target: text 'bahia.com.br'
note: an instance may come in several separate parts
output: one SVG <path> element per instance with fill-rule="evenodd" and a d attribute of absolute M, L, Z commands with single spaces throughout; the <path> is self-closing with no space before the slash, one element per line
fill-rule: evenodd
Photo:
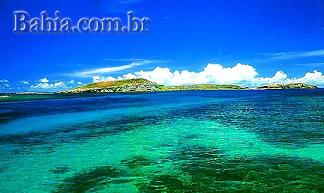
<path fill-rule="evenodd" d="M 39 17 L 31 17 L 27 11 L 13 11 L 14 21 L 14 27 L 13 31 L 20 34 L 23 33 L 86 33 L 90 32 L 95 33 L 113 33 L 118 32 L 122 33 L 137 32 L 143 32 L 148 31 L 148 26 L 150 22 L 150 17 L 135 17 L 132 11 L 128 11 L 124 20 L 119 17 L 91 17 L 93 18 L 84 17 L 77 19 L 75 23 L 73 22 L 72 18 L 68 17 L 62 17 L 60 11 L 55 11 L 55 17 L 50 17 L 47 11 L 42 11 Z"/>

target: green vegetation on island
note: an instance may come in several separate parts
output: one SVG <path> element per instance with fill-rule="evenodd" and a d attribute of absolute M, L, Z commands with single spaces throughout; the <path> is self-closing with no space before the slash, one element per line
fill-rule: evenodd
<path fill-rule="evenodd" d="M 63 93 L 110 93 L 137 92 L 150 92 L 161 91 L 162 86 L 158 84 L 145 79 L 125 79 L 127 80 L 108 81 L 98 82 L 85 85 L 79 87 L 71 90 L 60 92 Z"/>
<path fill-rule="evenodd" d="M 259 87 L 257 88 L 260 89 L 314 89 L 318 88 L 316 86 L 302 83 L 289 83 L 287 84 L 271 84 Z"/>
<path fill-rule="evenodd" d="M 140 78 L 135 79 L 131 79 L 111 81 L 106 81 L 93 83 L 86 85 L 81 86 L 77 88 L 70 90 L 61 92 L 59 93 L 65 94 L 88 93 L 116 93 L 139 92 L 137 93 L 144 92 L 153 92 L 176 91 L 182 91 L 205 90 L 246 90 L 250 88 L 230 84 L 226 85 L 216 84 L 201 84 L 189 85 L 173 86 L 169 86 L 161 85 L 151 81 Z M 314 89 L 318 87 L 302 83 L 291 83 L 287 84 L 271 84 L 255 88 L 258 89 Z"/>
<path fill-rule="evenodd" d="M 238 90 L 247 89 L 237 85 L 227 85 L 209 84 L 197 84 L 195 85 L 191 85 L 173 86 L 162 86 L 161 89 L 163 91 L 170 91 L 193 90 Z"/>
<path fill-rule="evenodd" d="M 132 79 L 112 81 L 106 81 L 88 84 L 71 90 L 60 92 L 63 93 L 113 93 L 136 92 L 156 92 L 170 91 L 203 90 L 241 90 L 246 88 L 236 85 L 228 85 L 206 84 L 189 85 L 177 86 L 170 86 L 160 85 L 151 81 L 144 79 L 141 78 L 137 79 Z"/>

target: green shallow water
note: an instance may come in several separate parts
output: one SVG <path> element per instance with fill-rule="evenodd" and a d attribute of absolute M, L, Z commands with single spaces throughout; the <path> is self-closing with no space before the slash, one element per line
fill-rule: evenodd
<path fill-rule="evenodd" d="M 23 104 L 16 103 L 10 107 L 1 104 L 9 110 L 20 111 L 19 115 L 10 117 L 0 127 L 3 132 L 0 138 L 0 192 L 114 192 L 324 192 L 324 145 L 320 140 L 323 133 L 323 93 L 300 93 L 269 93 L 203 92 L 161 93 L 146 95 L 117 95 L 97 98 L 77 99 L 70 99 L 55 101 L 38 101 Z M 295 105 L 297 109 L 287 110 L 280 114 L 278 108 L 289 97 L 285 105 Z M 299 128 L 285 127 L 296 120 L 289 113 L 304 115 L 299 117 Z M 301 96 L 305 105 L 313 108 L 298 108 Z M 29 113 L 22 110 L 26 105 L 35 107 Z M 220 107 L 235 105 L 237 108 L 219 110 Z M 268 104 L 264 106 L 264 98 L 274 97 Z M 71 111 L 71 104 L 79 107 L 76 111 Z M 293 143 L 282 139 L 289 135 Z M 309 134 L 301 137 L 301 130 Z M 265 119 L 268 115 L 272 117 L 267 123 Z M 42 105 L 47 106 L 48 111 L 44 110 Z M 59 106 L 63 107 L 56 109 L 50 108 Z M 247 119 L 242 119 L 242 113 Z M 252 124 L 250 119 L 255 119 Z M 268 112 L 262 112 L 266 108 Z"/>

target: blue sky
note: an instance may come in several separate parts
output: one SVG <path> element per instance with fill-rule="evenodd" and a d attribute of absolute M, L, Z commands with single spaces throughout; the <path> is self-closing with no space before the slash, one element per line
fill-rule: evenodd
<path fill-rule="evenodd" d="M 182 80 L 188 78 L 201 83 L 222 83 L 263 84 L 276 74 L 282 78 L 274 80 L 312 80 L 314 84 L 323 85 L 324 66 L 324 0 L 301 0 L 297 1 L 289 0 L 204 0 L 200 1 L 188 0 L 96 0 L 80 1 L 2 0 L 0 4 L 0 92 L 43 91 L 61 90 L 92 82 L 95 76 L 98 80 L 103 80 L 130 77 L 146 77 L 161 83 L 174 84 L 195 83 Z M 41 11 L 47 10 L 52 16 L 57 9 L 62 15 L 76 19 L 83 17 L 103 17 L 114 16 L 125 17 L 127 11 L 132 10 L 136 16 L 141 17 L 145 16 L 150 17 L 151 21 L 148 32 L 129 34 L 47 34 L 13 34 L 13 14 L 14 10 L 24 10 L 37 17 Z M 232 76 L 232 79 L 222 81 L 222 76 Z M 303 79 L 307 72 L 312 73 L 317 72 Z M 214 75 L 218 76 L 211 79 L 205 78 Z M 247 65 L 237 66 L 238 63 Z M 242 77 L 239 70 L 243 70 Z M 252 73 L 243 75 L 247 71 Z"/>

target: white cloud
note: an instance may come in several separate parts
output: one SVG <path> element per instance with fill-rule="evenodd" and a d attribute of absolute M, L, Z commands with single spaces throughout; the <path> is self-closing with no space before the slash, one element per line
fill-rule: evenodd
<path fill-rule="evenodd" d="M 8 89 L 8 88 L 12 88 L 11 87 L 8 83 L 3 83 L 5 84 L 1 84 L 0 87 Z"/>
<path fill-rule="evenodd" d="M 49 80 L 46 78 L 42 78 L 44 79 L 40 79 L 38 84 L 34 85 L 31 86 L 32 89 L 45 89 L 49 90 L 54 89 L 58 89 L 67 88 L 66 84 L 65 83 L 61 81 L 52 83 L 49 83 Z"/>
<path fill-rule="evenodd" d="M 288 76 L 282 71 L 277 71 L 275 75 L 272 77 L 267 77 L 263 78 L 265 77 L 254 78 L 252 82 L 251 83 L 255 85 L 267 84 L 274 83 L 284 83 L 288 81 L 286 81 Z"/>
<path fill-rule="evenodd" d="M 274 53 L 267 53 L 262 55 L 269 57 L 270 59 L 277 60 L 297 59 L 301 58 L 312 57 L 319 57 L 324 56 L 324 49 L 320 50 L 304 51 L 282 52 Z"/>
<path fill-rule="evenodd" d="M 0 83 L 8 83 L 9 81 L 5 79 L 1 79 L 3 80 L 0 80 Z"/>
<path fill-rule="evenodd" d="M 41 83 L 48 83 L 50 81 L 46 78 L 43 78 L 38 81 Z"/>
<path fill-rule="evenodd" d="M 93 76 L 92 79 L 93 77 L 93 82 L 96 83 L 96 82 L 105 81 L 101 79 L 100 80 L 100 76 Z"/>
<path fill-rule="evenodd" d="M 248 86 L 252 87 L 266 84 L 275 83 L 286 83 L 297 82 L 313 84 L 323 87 L 324 85 L 324 77 L 322 73 L 318 71 L 311 72 L 307 72 L 303 77 L 299 78 L 289 78 L 285 72 L 281 71 L 277 71 L 273 77 L 262 77 L 258 76 L 258 73 L 254 67 L 250 65 L 246 64 L 238 64 L 232 67 L 224 67 L 219 64 L 208 64 L 203 71 L 198 72 L 194 72 L 187 70 L 183 70 L 181 71 L 177 70 L 172 72 L 169 68 L 165 68 L 157 67 L 151 71 L 140 71 L 123 75 L 116 78 L 109 76 L 110 77 L 96 76 L 93 78 L 94 82 L 110 80 L 115 80 L 135 78 L 144 78 L 157 83 L 167 85 L 174 85 L 197 84 L 211 83 L 218 84 L 238 84 L 244 86 Z"/>
<path fill-rule="evenodd" d="M 7 91 L 12 89 L 10 85 L 8 80 L 4 79 L 1 79 L 0 82 L 0 91 L 3 92 Z"/>
<path fill-rule="evenodd" d="M 126 79 L 131 79 L 129 78 L 125 78 L 127 77 L 122 78 L 122 77 L 115 78 L 111 76 L 106 77 L 104 76 L 93 76 L 92 78 L 94 83 L 97 82 L 108 81 L 112 81 Z M 136 78 L 136 76 L 133 77 Z M 126 76 L 125 74 L 124 76 Z"/>
<path fill-rule="evenodd" d="M 11 90 L 12 89 L 10 85 L 8 80 L 5 79 L 1 79 L 3 80 L 0 80 L 0 90 L 9 90 L 7 89 Z"/>
<path fill-rule="evenodd" d="M 292 79 L 292 82 L 302 82 L 311 84 L 315 84 L 320 86 L 324 86 L 324 77 L 322 73 L 318 71 L 314 71 L 312 72 L 307 72 L 304 76 L 304 77 L 296 79 Z"/>
<path fill-rule="evenodd" d="M 293 65 L 302 66 L 306 66 L 315 67 L 319 67 L 324 66 L 324 62 L 316 62 L 318 63 L 315 62 L 313 63 L 298 63 Z"/>
<path fill-rule="evenodd" d="M 75 81 L 73 80 L 71 80 L 67 83 L 70 84 L 75 84 Z"/>
<path fill-rule="evenodd" d="M 268 78 L 257 78 L 255 82 L 257 84 L 255 85 L 274 83 L 304 83 L 316 85 L 322 87 L 324 86 L 324 77 L 322 73 L 316 70 L 312 72 L 307 72 L 303 77 L 297 78 L 288 78 L 288 77 L 284 72 L 280 71 L 277 72 L 274 77 Z"/>
<path fill-rule="evenodd" d="M 114 77 L 110 76 L 108 76 L 106 80 L 109 81 L 121 80 L 123 78 L 119 77 L 116 79 Z"/>
<path fill-rule="evenodd" d="M 30 83 L 27 81 L 20 81 L 18 82 L 24 85 L 28 85 Z"/>
<path fill-rule="evenodd" d="M 136 75 L 134 75 L 130 73 L 127 74 L 123 76 L 125 80 L 126 79 L 132 79 L 136 78 Z M 108 77 L 108 79 L 112 80 L 115 78 L 111 77 Z"/>
<path fill-rule="evenodd" d="M 84 84 L 80 81 L 70 80 L 66 82 L 66 85 L 72 86 L 75 85 L 80 85 Z"/>
<path fill-rule="evenodd" d="M 103 60 L 108 61 L 112 61 L 123 62 L 138 61 L 142 61 L 146 59 L 134 58 L 107 58 Z"/>
<path fill-rule="evenodd" d="M 151 71 L 140 71 L 133 74 L 124 75 L 123 78 L 132 77 L 132 78 L 137 77 L 144 78 L 156 82 L 160 84 L 173 85 L 177 85 L 205 83 L 228 84 L 251 80 L 257 75 L 256 71 L 252 66 L 243 64 L 238 64 L 235 66 L 226 68 L 219 64 L 208 64 L 203 71 L 199 72 L 192 72 L 187 70 L 179 71 L 177 70 L 173 72 L 168 68 L 162 68 L 158 67 Z"/>
<path fill-rule="evenodd" d="M 60 82 L 57 82 L 52 85 L 56 88 L 57 87 L 64 87 L 65 86 L 65 82 L 64 84 L 61 80 Z"/>
<path fill-rule="evenodd" d="M 115 67 L 106 67 L 102 68 L 90 69 L 79 72 L 78 72 L 71 74 L 72 76 L 83 77 L 91 77 L 96 76 L 100 74 L 105 74 L 120 71 L 132 68 L 138 66 L 139 66 L 153 62 L 149 60 L 143 60 L 141 61 L 136 61 L 129 64 Z"/>

